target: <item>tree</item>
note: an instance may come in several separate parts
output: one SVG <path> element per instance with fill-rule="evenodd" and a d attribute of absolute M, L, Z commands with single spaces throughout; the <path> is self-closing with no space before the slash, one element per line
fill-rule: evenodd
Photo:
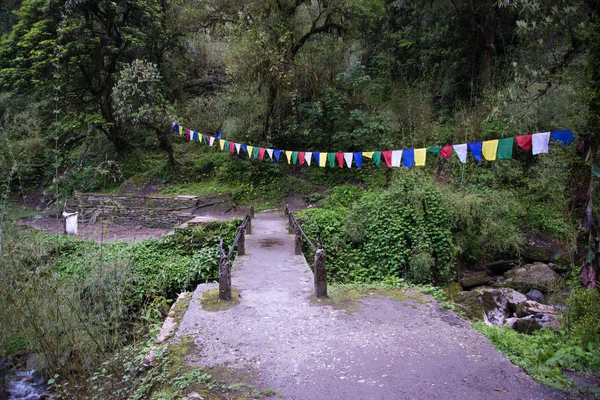
<path fill-rule="evenodd" d="M 156 65 L 142 60 L 137 60 L 123 67 L 119 73 L 113 93 L 115 112 L 119 123 L 130 123 L 134 125 L 140 125 L 155 132 L 161 148 L 167 153 L 170 165 L 175 164 L 172 145 L 166 127 L 173 118 L 174 112 L 164 96 L 161 76 Z"/>
<path fill-rule="evenodd" d="M 81 124 L 91 126 L 105 134 L 118 152 L 122 152 L 129 147 L 121 125 L 117 123 L 112 100 L 112 93 L 120 64 L 141 57 L 163 58 L 166 44 L 156 44 L 165 36 L 159 32 L 164 29 L 162 16 L 165 11 L 166 3 L 160 0 L 85 0 L 66 3 L 66 12 L 61 1 L 24 0 L 17 13 L 18 21 L 0 47 L 0 87 L 15 92 L 33 92 L 42 98 L 55 98 L 59 87 L 62 108 L 71 111 L 60 114 L 63 119 L 79 120 Z M 80 139 L 84 130 L 82 126 L 78 131 Z"/>

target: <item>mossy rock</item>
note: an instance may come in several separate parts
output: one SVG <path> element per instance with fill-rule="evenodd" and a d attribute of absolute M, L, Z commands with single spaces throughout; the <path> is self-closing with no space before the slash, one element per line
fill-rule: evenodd
<path fill-rule="evenodd" d="M 555 284 L 558 275 L 547 264 L 539 263 L 535 263 L 533 264 L 528 264 L 521 267 L 510 270 L 504 274 L 504 278 L 497 281 L 494 285 L 494 287 L 505 288 L 511 288 L 521 292 L 525 293 L 531 290 L 537 289 L 543 292 L 547 293 L 551 287 Z"/>

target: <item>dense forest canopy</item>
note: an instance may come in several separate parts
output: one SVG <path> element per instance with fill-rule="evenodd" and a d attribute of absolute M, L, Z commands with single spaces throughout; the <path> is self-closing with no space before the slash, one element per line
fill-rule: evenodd
<path fill-rule="evenodd" d="M 1 14 L 0 78 L 3 137 L 2 179 L 25 193 L 40 185 L 55 197 L 65 197 L 74 190 L 99 190 L 110 173 L 112 185 L 145 171 L 147 155 L 165 153 L 167 164 L 154 171 L 156 175 L 173 176 L 189 163 L 169 127 L 173 119 L 204 133 L 223 131 L 228 139 L 272 147 L 327 151 L 362 151 L 409 147 L 426 147 L 569 128 L 580 138 L 575 153 L 560 160 L 562 181 L 557 182 L 556 192 L 569 191 L 560 213 L 568 209 L 573 222 L 585 216 L 591 179 L 590 166 L 596 154 L 600 108 L 598 89 L 598 6 L 597 2 L 457 0 L 439 1 L 328 0 L 196 1 L 65 1 L 16 0 L 3 3 Z M 536 186 L 544 171 L 530 172 L 543 167 L 533 159 L 520 157 L 501 166 L 461 167 L 447 163 L 438 165 L 436 174 L 461 174 L 462 183 L 482 181 L 481 175 L 493 174 L 496 187 Z M 268 173 L 270 167 L 251 165 L 255 177 Z M 588 248 L 586 234 L 579 234 L 578 248 Z"/>

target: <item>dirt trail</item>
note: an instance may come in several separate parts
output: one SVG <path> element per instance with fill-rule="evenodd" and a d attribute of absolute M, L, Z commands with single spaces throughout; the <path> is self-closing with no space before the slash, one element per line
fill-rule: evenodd
<path fill-rule="evenodd" d="M 326 306 L 315 305 L 310 299 L 312 292 L 312 273 L 303 257 L 294 255 L 293 236 L 287 234 L 286 221 L 279 215 L 258 215 L 253 221 L 253 234 L 246 237 L 247 256 L 239 257 L 235 262 L 232 282 L 241 294 L 240 304 L 226 311 L 210 312 L 203 310 L 200 304 L 202 293 L 216 285 L 202 285 L 198 287 L 182 320 L 175 340 L 188 336 L 194 338 L 195 348 L 188 361 L 192 364 L 213 367 L 224 366 L 255 377 L 259 386 L 272 389 L 287 399 L 326 400 L 343 399 L 559 399 L 567 396 L 536 383 L 495 349 L 487 340 L 467 323 L 448 311 L 441 311 L 436 301 L 427 296 L 412 300 L 398 301 L 377 297 L 363 299 L 361 310 L 352 314 Z"/>

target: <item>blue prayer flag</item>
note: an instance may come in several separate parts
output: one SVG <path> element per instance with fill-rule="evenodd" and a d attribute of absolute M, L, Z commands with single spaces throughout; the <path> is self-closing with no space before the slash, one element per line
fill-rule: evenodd
<path fill-rule="evenodd" d="M 274 150 L 274 153 L 276 161 L 278 162 L 281 154 L 281 151 L 279 150 Z"/>
<path fill-rule="evenodd" d="M 216 139 L 221 139 L 222 134 L 222 130 L 221 129 L 217 135 L 216 134 Z"/>
<path fill-rule="evenodd" d="M 553 140 L 556 141 L 560 142 L 562 145 L 566 146 L 572 144 L 575 139 L 572 131 L 570 130 L 561 130 L 557 131 L 553 131 L 552 134 Z"/>
<path fill-rule="evenodd" d="M 241 147 L 247 154 L 248 152 L 248 150 L 246 145 L 244 144 L 242 144 Z"/>
<path fill-rule="evenodd" d="M 354 160 L 357 166 L 357 168 L 361 168 L 362 164 L 362 152 L 354 152 Z"/>
<path fill-rule="evenodd" d="M 414 149 L 410 149 L 408 150 L 404 150 L 403 155 L 402 161 L 404 166 L 407 167 L 414 167 Z"/>
<path fill-rule="evenodd" d="M 319 165 L 320 163 L 320 156 L 319 152 L 313 152 L 312 154 L 316 161 L 316 164 Z"/>
<path fill-rule="evenodd" d="M 482 151 L 482 142 L 471 142 L 473 143 L 468 143 L 468 147 L 476 161 L 481 162 L 482 162 L 483 158 Z"/>

